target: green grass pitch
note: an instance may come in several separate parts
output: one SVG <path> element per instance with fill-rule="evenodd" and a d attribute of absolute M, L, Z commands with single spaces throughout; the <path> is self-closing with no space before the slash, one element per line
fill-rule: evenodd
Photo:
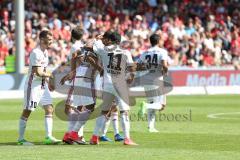
<path fill-rule="evenodd" d="M 127 160 L 129 159 L 134 160 L 202 160 L 235 160 L 240 159 L 240 97 L 236 95 L 222 95 L 220 96 L 169 96 L 167 109 L 161 113 L 168 115 L 189 114 L 191 109 L 191 120 L 184 121 L 173 121 L 161 120 L 156 123 L 156 127 L 161 132 L 157 133 L 148 133 L 146 121 L 137 121 L 135 118 L 131 124 L 131 132 L 132 138 L 140 145 L 135 147 L 122 145 L 122 143 L 108 142 L 102 143 L 97 146 L 93 146 L 89 145 L 85 146 L 76 145 L 72 146 L 68 145 L 55 145 L 47 146 L 42 144 L 44 137 L 44 111 L 39 107 L 31 116 L 28 122 L 26 133 L 26 139 L 37 144 L 34 146 L 17 146 L 16 143 L 18 127 L 18 121 L 22 107 L 22 100 L 0 100 L 0 160 L 49 160 L 47 159 L 64 160 L 68 159 L 71 160 L 87 159 L 110 160 L 116 159 Z M 61 139 L 66 128 L 67 123 L 58 119 L 55 115 L 54 122 L 54 136 Z M 95 120 L 90 120 L 85 127 L 85 137 L 88 141 L 93 129 Z M 136 106 L 132 108 L 131 114 L 136 114 L 141 100 L 138 100 Z M 215 114 L 217 113 L 224 113 L 216 118 L 208 118 L 208 114 Z M 113 134 L 111 126 L 107 136 L 113 138 Z M 55 99 L 55 104 L 61 100 Z"/>

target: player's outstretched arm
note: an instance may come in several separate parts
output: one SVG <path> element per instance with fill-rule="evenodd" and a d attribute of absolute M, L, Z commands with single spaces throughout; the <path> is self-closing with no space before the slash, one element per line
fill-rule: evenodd
<path fill-rule="evenodd" d="M 96 35 L 95 39 L 89 41 L 85 44 L 84 49 L 91 52 L 95 52 L 94 51 L 93 47 L 95 42 L 97 41 L 95 40 L 101 40 L 103 37 L 103 35 L 101 34 L 97 36 Z"/>
<path fill-rule="evenodd" d="M 89 41 L 91 42 L 86 43 L 84 47 L 84 50 L 88 51 L 93 52 L 93 41 Z"/>
<path fill-rule="evenodd" d="M 52 78 L 50 78 L 48 83 L 48 87 L 50 91 L 54 91 L 55 89 L 55 84 L 54 83 L 55 81 L 54 77 Z"/>
<path fill-rule="evenodd" d="M 74 72 L 75 72 L 77 67 L 84 61 L 84 56 L 82 52 L 80 51 L 82 50 L 78 50 L 76 51 L 72 54 L 71 63 L 71 71 Z"/>
<path fill-rule="evenodd" d="M 73 71 L 71 71 L 61 79 L 59 83 L 62 85 L 65 85 L 63 84 L 67 81 L 71 81 L 70 82 L 74 79 L 76 72 L 74 69 Z"/>
<path fill-rule="evenodd" d="M 127 77 L 127 83 L 130 84 L 132 83 L 135 77 L 135 76 L 134 72 L 137 71 L 137 65 L 138 64 L 135 63 L 131 64 L 131 66 L 128 66 L 127 69 L 128 74 Z"/>
<path fill-rule="evenodd" d="M 86 61 L 88 61 L 95 69 L 99 71 L 101 77 L 103 74 L 103 70 L 102 66 L 98 63 L 97 62 L 97 58 L 93 56 L 90 54 L 86 56 Z"/>
<path fill-rule="evenodd" d="M 71 71 L 61 79 L 60 84 L 62 85 L 67 81 L 72 81 L 74 78 L 76 74 L 76 70 L 77 66 L 81 64 L 83 60 L 83 56 L 81 56 L 81 52 L 82 51 L 78 50 L 76 51 L 72 54 L 72 55 L 70 63 L 71 69 Z"/>

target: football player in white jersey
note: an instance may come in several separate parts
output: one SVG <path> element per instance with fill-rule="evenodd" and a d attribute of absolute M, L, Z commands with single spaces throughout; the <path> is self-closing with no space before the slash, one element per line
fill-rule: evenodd
<path fill-rule="evenodd" d="M 69 90 L 68 98 L 67 98 L 65 111 L 69 118 L 69 123 L 68 132 L 66 132 L 64 136 L 63 141 L 69 144 L 73 144 L 74 142 L 80 144 L 86 144 L 83 138 L 83 127 L 91 113 L 93 112 L 95 104 L 95 100 L 94 81 L 97 68 L 101 72 L 102 68 L 97 64 L 97 57 L 92 56 L 94 55 L 89 56 L 87 51 L 83 49 L 83 44 L 79 42 L 83 34 L 83 30 L 78 27 L 72 30 L 72 38 L 75 42 L 71 50 L 70 56 L 71 58 L 71 72 L 62 79 L 62 85 L 67 80 L 73 80 L 72 85 Z M 78 134 L 80 129 L 80 137 Z"/>
<path fill-rule="evenodd" d="M 99 133 L 103 126 L 106 122 L 108 118 L 107 116 L 111 111 L 112 102 L 117 98 L 118 105 L 120 110 L 120 116 L 122 124 L 124 135 L 124 145 L 138 145 L 132 141 L 130 137 L 130 132 L 129 109 L 130 111 L 129 102 L 129 91 L 127 81 L 130 82 L 133 80 L 134 76 L 133 74 L 130 74 L 129 79 L 126 80 L 126 71 L 133 63 L 132 56 L 131 58 L 131 53 L 125 50 L 122 50 L 119 46 L 120 40 L 121 42 L 121 37 L 119 33 L 110 31 L 106 31 L 103 36 L 102 39 L 94 42 L 92 48 L 90 45 L 89 48 L 93 49 L 93 52 L 99 56 L 102 62 L 104 70 L 103 75 L 103 92 L 102 97 L 103 103 L 101 104 L 102 114 L 98 118 L 103 120 L 96 121 L 99 123 L 96 123 L 93 135 L 90 141 L 90 144 L 99 144 Z"/>
<path fill-rule="evenodd" d="M 62 78 L 61 83 L 64 84 L 66 80 L 71 80 L 70 88 L 69 89 L 67 99 L 65 103 L 65 112 L 68 117 L 68 130 L 65 134 L 63 138 L 63 142 L 67 143 L 71 143 L 71 141 L 68 141 L 68 137 L 70 132 L 73 128 L 76 122 L 77 122 L 76 118 L 77 114 L 78 111 L 77 110 L 82 105 L 78 104 L 77 107 L 74 103 L 74 96 L 76 100 L 76 95 L 74 95 L 74 88 L 76 83 L 75 82 L 76 72 L 79 72 L 79 70 L 76 70 L 76 68 L 77 62 L 76 64 L 78 53 L 81 49 L 83 46 L 83 44 L 81 40 L 84 31 L 83 30 L 81 27 L 78 26 L 71 30 L 71 42 L 73 43 L 71 48 L 70 51 L 69 59 L 70 59 L 71 72 Z M 83 126 L 79 131 L 79 138 L 78 143 L 83 142 L 80 144 L 85 144 L 85 142 L 83 136 Z"/>
<path fill-rule="evenodd" d="M 144 63 L 148 72 L 147 76 L 151 78 L 150 82 L 151 81 L 153 81 L 153 77 L 157 78 L 158 80 L 163 81 L 163 76 L 167 74 L 168 68 L 168 53 L 166 49 L 160 48 L 161 44 L 160 38 L 161 38 L 158 34 L 154 34 L 150 36 L 150 43 L 153 46 L 143 53 L 141 55 L 139 59 L 139 64 Z M 160 92 L 160 93 L 156 91 L 155 93 L 151 93 L 151 95 L 147 95 L 147 101 L 146 105 L 148 112 L 148 124 L 149 132 L 157 132 L 159 131 L 155 129 L 155 123 L 156 111 L 161 110 L 165 107 L 166 103 L 166 95 Z M 145 92 L 146 91 L 153 90 L 157 87 L 153 85 L 144 85 Z M 163 85 L 159 86 L 163 88 Z M 153 75 L 151 77 L 150 73 L 151 74 Z M 160 77 L 155 77 L 158 76 Z"/>
<path fill-rule="evenodd" d="M 40 31 L 39 37 L 40 41 L 38 46 L 34 49 L 32 51 L 30 55 L 30 61 L 28 75 L 25 85 L 24 90 L 24 106 L 22 114 L 20 118 L 19 125 L 19 130 L 18 145 L 34 145 L 24 139 L 24 135 L 27 121 L 31 113 L 38 105 L 40 103 L 45 111 L 45 123 L 46 137 L 44 141 L 45 144 L 52 144 L 62 142 L 52 136 L 53 120 L 53 112 L 54 110 L 47 80 L 52 77 L 51 73 L 47 71 L 48 61 L 48 52 L 47 50 L 52 43 L 53 39 L 51 32 L 47 30 Z"/>

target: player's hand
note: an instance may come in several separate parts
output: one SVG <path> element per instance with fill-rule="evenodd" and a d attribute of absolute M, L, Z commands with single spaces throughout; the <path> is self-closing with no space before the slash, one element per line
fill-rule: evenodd
<path fill-rule="evenodd" d="M 135 76 L 131 75 L 126 79 L 128 80 L 126 80 L 128 84 L 131 84 L 133 82 L 134 78 L 134 77 Z"/>
<path fill-rule="evenodd" d="M 133 82 L 133 78 L 128 78 L 127 81 L 128 84 L 131 84 Z"/>
<path fill-rule="evenodd" d="M 48 87 L 51 92 L 55 90 L 55 87 L 51 84 L 49 82 Z"/>
<path fill-rule="evenodd" d="M 82 55 L 77 57 L 79 58 L 78 59 L 80 63 L 84 62 L 84 56 Z"/>
<path fill-rule="evenodd" d="M 90 41 L 86 43 L 84 47 L 85 50 L 89 51 L 93 51 L 93 41 Z"/>
<path fill-rule="evenodd" d="M 66 81 L 67 81 L 71 82 L 74 78 L 75 77 L 75 73 L 74 72 L 70 72 L 70 73 L 66 75 L 61 79 L 60 84 L 63 85 L 64 85 Z"/>
<path fill-rule="evenodd" d="M 71 81 L 75 78 L 76 73 L 73 71 L 69 73 L 68 76 L 68 80 L 72 80 Z"/>
<path fill-rule="evenodd" d="M 67 80 L 66 76 L 68 75 L 65 76 L 61 79 L 59 83 L 62 85 L 66 84 L 65 83 L 66 80 L 67 82 Z"/>
<path fill-rule="evenodd" d="M 86 56 L 86 61 L 90 63 L 96 63 L 94 59 L 89 55 Z"/>
<path fill-rule="evenodd" d="M 51 73 L 53 72 L 47 71 L 43 73 L 44 75 L 43 76 L 47 78 L 51 78 L 50 79 L 54 78 L 53 74 Z"/>
<path fill-rule="evenodd" d="M 49 79 L 53 79 L 54 77 L 55 76 L 51 73 L 50 72 Z"/>
<path fill-rule="evenodd" d="M 99 34 L 101 35 L 96 36 L 96 39 L 102 39 L 103 38 L 103 34 Z"/>

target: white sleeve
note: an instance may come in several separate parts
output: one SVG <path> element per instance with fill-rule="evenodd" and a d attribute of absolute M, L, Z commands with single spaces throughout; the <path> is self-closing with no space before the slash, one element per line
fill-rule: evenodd
<path fill-rule="evenodd" d="M 165 49 L 162 53 L 161 61 L 162 60 L 168 61 L 168 53 Z"/>
<path fill-rule="evenodd" d="M 41 62 L 41 53 L 40 53 L 35 50 L 33 50 L 30 55 L 30 62 L 31 66 L 41 66 L 42 65 Z"/>
<path fill-rule="evenodd" d="M 167 61 L 169 65 L 173 65 L 174 64 L 174 60 L 170 58 L 172 57 L 168 56 L 168 60 Z"/>
<path fill-rule="evenodd" d="M 93 45 L 93 50 L 95 54 L 100 55 L 104 52 L 101 51 L 104 50 L 104 46 L 101 40 L 98 40 L 94 42 Z"/>
<path fill-rule="evenodd" d="M 74 47 L 73 49 L 72 47 L 70 51 L 69 59 L 72 59 L 72 56 L 75 51 Z"/>
<path fill-rule="evenodd" d="M 132 58 L 131 51 L 130 53 L 127 49 L 125 52 L 126 52 L 127 60 L 128 65 L 129 64 L 133 64 L 134 63 Z"/>
<path fill-rule="evenodd" d="M 80 50 L 78 49 L 80 48 L 75 45 L 73 45 L 70 50 L 69 60 L 70 59 L 72 59 L 73 52 L 74 53 L 78 50 Z"/>

